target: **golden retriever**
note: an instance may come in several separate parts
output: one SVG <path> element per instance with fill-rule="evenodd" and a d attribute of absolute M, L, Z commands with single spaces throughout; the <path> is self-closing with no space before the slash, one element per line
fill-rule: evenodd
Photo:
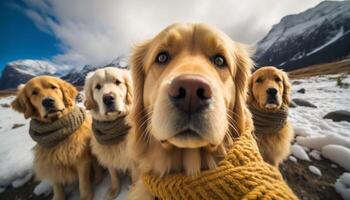
<path fill-rule="evenodd" d="M 234 138 L 239 136 L 243 131 L 252 127 L 251 118 L 246 106 L 246 90 L 252 62 L 245 47 L 231 40 L 227 35 L 212 27 L 202 24 L 175 24 L 170 26 L 153 38 L 136 47 L 133 51 L 131 59 L 131 68 L 134 87 L 134 105 L 130 118 L 133 130 L 128 141 L 128 151 L 139 164 L 140 173 L 152 173 L 159 176 L 180 172 L 190 176 L 199 174 L 203 170 L 215 168 L 219 160 L 224 157 Z M 140 179 L 129 192 L 128 199 L 152 199 Z"/>
<path fill-rule="evenodd" d="M 85 105 L 90 112 L 94 120 L 98 121 L 109 122 L 119 119 L 125 118 L 128 114 L 132 104 L 132 89 L 130 73 L 128 70 L 111 67 L 106 67 L 108 68 L 99 69 L 92 73 L 88 74 L 86 79 L 84 88 L 86 100 Z M 133 181 L 138 177 L 134 167 L 133 163 L 126 153 L 126 137 L 122 136 L 118 143 L 105 144 L 98 141 L 96 137 L 92 137 L 91 145 L 93 153 L 101 164 L 108 169 L 111 179 L 111 186 L 107 192 L 106 197 L 108 199 L 114 199 L 119 194 L 120 188 L 120 181 L 118 177 L 117 171 L 125 172 L 128 171 L 131 173 Z M 114 130 L 117 132 L 121 130 Z"/>
<path fill-rule="evenodd" d="M 270 116 L 265 118 L 266 122 L 264 127 L 255 131 L 260 152 L 263 156 L 264 160 L 272 165 L 277 166 L 287 157 L 290 151 L 290 144 L 294 135 L 293 129 L 290 123 L 287 119 L 288 112 L 287 111 L 289 105 L 291 85 L 287 74 L 281 70 L 270 66 L 268 67 L 263 67 L 254 72 L 249 81 L 249 96 L 247 100 L 253 114 L 253 120 L 256 127 L 258 122 L 254 117 L 258 117 L 254 113 L 252 109 L 256 109 L 260 113 L 266 114 Z M 279 127 L 273 128 L 270 126 L 280 125 Z M 275 119 L 274 116 L 278 116 Z M 283 113 L 279 115 L 278 113 Z M 263 119 L 262 123 L 264 123 Z"/>
<path fill-rule="evenodd" d="M 91 165 L 93 160 L 89 149 L 89 145 L 91 136 L 91 118 L 85 117 L 85 119 L 79 127 L 73 133 L 53 147 L 48 148 L 37 144 L 34 148 L 34 160 L 33 167 L 37 178 L 41 180 L 48 180 L 52 182 L 54 195 L 52 199 L 61 200 L 65 199 L 64 184 L 70 183 L 79 180 L 80 199 L 92 199 L 92 192 L 90 176 Z M 14 110 L 24 114 L 25 118 L 30 118 L 45 124 L 50 124 L 70 113 L 75 107 L 75 103 L 74 99 L 77 94 L 77 90 L 70 84 L 58 78 L 47 76 L 38 76 L 30 80 L 23 86 L 19 90 L 16 98 L 11 104 Z"/>

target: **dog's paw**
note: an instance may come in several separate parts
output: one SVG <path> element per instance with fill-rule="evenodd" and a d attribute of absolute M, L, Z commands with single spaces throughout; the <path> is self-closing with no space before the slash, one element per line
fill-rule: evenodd
<path fill-rule="evenodd" d="M 105 198 L 107 200 L 112 200 L 116 198 L 120 192 L 120 188 L 119 187 L 117 188 L 109 188 L 106 193 Z"/>

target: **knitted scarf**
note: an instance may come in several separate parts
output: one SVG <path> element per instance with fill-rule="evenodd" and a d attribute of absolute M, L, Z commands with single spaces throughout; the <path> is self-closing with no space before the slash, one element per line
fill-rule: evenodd
<path fill-rule="evenodd" d="M 93 120 L 92 125 L 92 129 L 96 139 L 99 143 L 104 145 L 117 144 L 120 142 L 122 142 L 125 138 L 131 127 L 128 124 L 125 116 L 123 116 L 111 121 L 101 121 Z"/>
<path fill-rule="evenodd" d="M 85 119 L 86 115 L 85 111 L 81 108 L 75 107 L 71 112 L 64 116 L 51 123 L 40 122 L 40 121 L 33 119 L 30 122 L 29 135 L 30 133 L 31 138 L 35 141 L 41 146 L 48 148 L 54 147 L 73 133 L 81 126 Z"/>
<path fill-rule="evenodd" d="M 292 191 L 284 181 L 278 169 L 264 162 L 259 152 L 256 142 L 250 133 L 245 133 L 236 140 L 224 159 L 218 163 L 218 167 L 212 170 L 202 171 L 199 176 L 187 176 L 183 174 L 174 174 L 163 177 L 162 178 L 151 174 L 143 174 L 141 177 L 144 185 L 152 195 L 163 200 L 183 200 L 181 199 L 192 200 L 235 199 L 265 199 L 288 200 L 296 200 L 297 198 Z"/>
<path fill-rule="evenodd" d="M 263 111 L 254 107 L 255 106 L 249 106 L 249 108 L 252 114 L 254 123 L 255 133 L 259 134 L 268 133 L 278 133 L 279 129 L 280 131 L 286 123 L 288 115 L 288 108 L 284 106 L 280 109 L 277 111 L 271 112 Z"/>

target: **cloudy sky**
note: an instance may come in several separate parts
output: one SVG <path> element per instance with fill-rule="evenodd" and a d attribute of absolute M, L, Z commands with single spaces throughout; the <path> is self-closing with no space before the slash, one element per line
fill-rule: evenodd
<path fill-rule="evenodd" d="M 203 22 L 216 26 L 224 31 L 235 40 L 249 44 L 254 44 L 264 36 L 271 29 L 272 25 L 278 23 L 283 16 L 290 14 L 296 14 L 314 6 L 318 4 L 321 0 L 197 0 L 148 0 L 144 1 L 130 0 L 18 0 L 6 2 L 2 1 L 1 11 L 1 27 L 3 44 L 1 48 L 0 66 L 14 58 L 32 58 L 49 59 L 54 62 L 67 64 L 78 67 L 86 64 L 99 65 L 108 63 L 119 55 L 127 55 L 130 48 L 134 44 L 152 36 L 168 25 L 175 22 Z M 16 51 L 21 51 L 20 55 L 16 55 Z"/>

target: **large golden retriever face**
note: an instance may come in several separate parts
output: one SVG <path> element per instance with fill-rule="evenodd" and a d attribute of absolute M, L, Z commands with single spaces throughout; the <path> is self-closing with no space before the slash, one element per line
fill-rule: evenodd
<path fill-rule="evenodd" d="M 262 67 L 253 73 L 250 82 L 250 96 L 247 102 L 255 104 L 259 108 L 265 110 L 276 110 L 280 108 L 283 104 L 288 106 L 290 97 L 290 83 L 287 74 L 281 70 L 274 67 Z"/>
<path fill-rule="evenodd" d="M 108 68 L 99 69 L 92 73 L 87 76 L 85 83 L 84 89 L 86 98 L 85 105 L 88 110 L 90 110 L 94 118 L 98 120 L 113 120 L 122 115 L 124 115 L 129 112 L 129 107 L 131 104 L 132 98 L 131 79 L 129 71 L 123 69 L 119 69 L 114 67 L 106 67 Z"/>
<path fill-rule="evenodd" d="M 136 48 L 132 57 L 132 72 L 135 89 L 135 96 L 134 121 L 136 128 L 136 132 L 142 138 L 146 131 L 159 142 L 171 144 L 179 148 L 196 148 L 206 146 L 216 146 L 223 142 L 224 137 L 230 134 L 238 134 L 243 123 L 244 113 L 245 87 L 251 64 L 248 54 L 239 44 L 233 42 L 224 34 L 212 28 L 202 24 L 177 24 L 169 27 L 151 40 Z"/>
<path fill-rule="evenodd" d="M 49 76 L 38 76 L 28 81 L 24 86 L 20 87 L 16 98 L 11 104 L 14 109 L 19 112 L 24 113 L 25 118 L 33 118 L 37 119 L 41 121 L 48 122 L 56 119 L 61 117 L 72 109 L 75 104 L 75 98 L 77 91 L 74 86 L 58 78 Z"/>

